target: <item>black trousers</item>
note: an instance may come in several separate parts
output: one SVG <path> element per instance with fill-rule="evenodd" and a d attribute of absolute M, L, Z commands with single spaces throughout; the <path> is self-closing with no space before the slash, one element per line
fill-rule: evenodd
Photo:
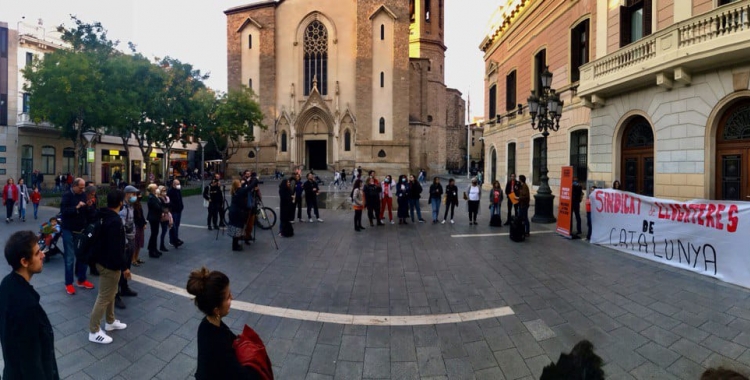
<path fill-rule="evenodd" d="M 371 202 L 368 201 L 367 206 L 366 204 L 367 209 L 368 217 L 370 223 L 372 224 L 374 219 L 377 223 L 381 223 L 379 218 L 380 214 L 380 203 L 379 201 L 375 201 Z"/>
<path fill-rule="evenodd" d="M 577 202 L 572 204 L 571 226 L 571 234 L 572 232 L 572 221 L 573 217 L 575 218 L 577 230 L 576 230 L 579 235 L 582 233 L 582 229 L 580 211 L 580 202 Z"/>
<path fill-rule="evenodd" d="M 296 207 L 297 213 L 297 219 L 302 219 L 302 198 L 301 196 L 296 198 L 296 203 L 295 201 L 294 207 Z M 294 218 L 294 210 L 292 213 L 292 221 Z"/>
<path fill-rule="evenodd" d="M 320 218 L 319 213 L 317 201 L 317 197 L 313 197 L 311 198 L 306 198 L 307 210 L 307 215 L 309 219 L 313 219 L 312 218 L 311 210 L 314 210 L 314 213 L 316 218 Z"/>
<path fill-rule="evenodd" d="M 157 251 L 157 237 L 159 234 L 160 220 L 148 220 L 151 231 L 147 247 L 150 253 L 151 252 Z"/>
<path fill-rule="evenodd" d="M 511 217 L 511 213 L 514 209 L 515 215 L 518 216 L 518 205 L 514 205 L 511 200 L 509 196 L 507 198 L 507 206 L 508 204 L 507 211 L 507 216 L 506 220 L 509 224 L 510 223 Z"/>
<path fill-rule="evenodd" d="M 472 200 L 468 201 L 469 219 L 471 221 L 476 222 L 479 206 L 480 201 L 470 201 Z"/>
<path fill-rule="evenodd" d="M 354 215 L 354 223 L 355 229 L 358 229 L 362 227 L 361 221 L 362 219 L 362 210 L 355 210 Z"/>
<path fill-rule="evenodd" d="M 13 209 L 15 202 L 13 199 L 7 199 L 6 202 L 6 217 L 7 219 L 11 219 L 13 216 Z"/>
<path fill-rule="evenodd" d="M 454 215 L 455 203 L 449 202 L 447 202 L 445 207 L 444 218 L 442 219 L 446 220 L 448 215 L 449 209 L 450 209 L 450 216 L 451 221 L 454 217 Z"/>
<path fill-rule="evenodd" d="M 209 202 L 208 210 L 207 225 L 210 226 L 214 225 L 213 226 L 218 228 L 219 215 L 220 209 L 221 211 L 221 206 L 219 203 Z"/>

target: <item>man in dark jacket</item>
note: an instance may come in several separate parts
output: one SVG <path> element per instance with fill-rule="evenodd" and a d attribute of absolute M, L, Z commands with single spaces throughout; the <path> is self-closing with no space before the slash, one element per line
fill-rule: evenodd
<path fill-rule="evenodd" d="M 515 210 L 515 215 L 517 218 L 519 214 L 518 205 L 513 203 L 510 194 L 514 193 L 518 198 L 520 189 L 519 182 L 517 181 L 514 173 L 511 173 L 507 182 L 504 190 L 507 200 L 507 217 L 505 225 L 509 225 L 511 221 L 511 211 Z"/>
<path fill-rule="evenodd" d="M 181 191 L 181 185 L 179 180 L 175 179 L 172 184 L 172 187 L 168 190 L 167 195 L 170 200 L 170 210 L 173 220 L 173 227 L 169 231 L 169 240 L 171 245 L 176 248 L 178 248 L 185 243 L 179 239 L 179 230 L 181 218 L 181 214 L 184 208 Z"/>
<path fill-rule="evenodd" d="M 580 209 L 580 205 L 582 201 L 583 197 L 583 192 L 582 187 L 578 181 L 577 177 L 573 177 L 572 196 L 572 212 L 571 219 L 574 215 L 576 221 L 577 233 L 576 235 L 579 236 L 582 234 L 581 222 Z M 572 230 L 572 222 L 571 224 L 571 232 Z"/>
<path fill-rule="evenodd" d="M 124 196 L 123 190 L 115 189 L 107 194 L 107 207 L 99 210 L 96 222 L 100 224 L 94 248 L 95 254 L 94 258 L 97 268 L 100 273 L 99 290 L 97 299 L 91 313 L 89 327 L 89 341 L 102 344 L 112 343 L 112 338 L 105 333 L 100 327 L 102 317 L 106 316 L 105 330 L 109 331 L 125 329 L 127 325 L 114 318 L 115 299 L 121 274 L 126 278 L 130 279 L 130 272 L 128 268 L 129 260 L 126 250 L 126 234 L 119 212 L 123 204 Z"/>
<path fill-rule="evenodd" d="M 303 188 L 305 195 L 305 199 L 307 206 L 307 214 L 309 222 L 313 222 L 311 211 L 312 209 L 318 222 L 323 222 L 319 215 L 319 213 L 317 201 L 317 197 L 319 193 L 319 188 L 317 183 L 314 179 L 314 175 L 311 173 L 307 173 L 307 181 L 304 183 Z"/>
<path fill-rule="evenodd" d="M 420 200 L 423 189 L 419 182 L 415 179 L 413 175 L 410 175 L 409 178 L 410 191 L 409 192 L 409 207 L 411 219 L 414 224 L 415 218 L 414 212 L 416 208 L 417 219 L 421 223 L 425 222 L 421 214 Z"/>
<path fill-rule="evenodd" d="M 224 198 L 220 182 L 218 178 L 214 178 L 209 185 L 204 188 L 203 194 L 203 198 L 209 201 L 208 206 L 208 213 L 207 220 L 208 230 L 212 230 L 212 224 L 214 229 L 219 229 L 220 226 L 224 228 L 224 221 L 219 215 L 222 209 Z M 218 224 L 220 221 L 221 225 Z"/>
<path fill-rule="evenodd" d="M 96 207 L 95 200 L 88 199 L 84 192 L 85 186 L 85 182 L 82 178 L 77 178 L 71 182 L 71 188 L 63 193 L 60 207 L 62 220 L 61 229 L 64 247 L 65 271 L 65 280 L 66 290 L 68 294 L 73 295 L 76 291 L 73 286 L 74 268 L 76 276 L 78 279 L 76 286 L 88 289 L 93 289 L 94 285 L 88 281 L 86 276 L 87 262 L 75 260 L 77 255 L 74 239 L 78 239 L 81 233 L 85 228 L 90 218 L 92 218 L 96 211 Z"/>
<path fill-rule="evenodd" d="M 384 225 L 379 218 L 380 212 L 380 196 L 382 189 L 377 182 L 376 178 L 374 176 L 375 173 L 371 170 L 367 185 L 364 186 L 365 201 L 365 205 L 368 211 L 368 217 L 371 228 L 374 225 L 373 220 L 376 220 L 379 227 Z"/>
<path fill-rule="evenodd" d="M 60 378 L 55 357 L 53 329 L 46 313 L 39 303 L 40 296 L 30 284 L 31 277 L 42 271 L 44 256 L 38 245 L 38 238 L 33 231 L 19 231 L 11 235 L 5 246 L 5 257 L 13 271 L 4 278 L 0 284 L 0 343 L 2 347 L 4 366 L 2 377 L 6 379 L 52 379 L 56 380 Z"/>

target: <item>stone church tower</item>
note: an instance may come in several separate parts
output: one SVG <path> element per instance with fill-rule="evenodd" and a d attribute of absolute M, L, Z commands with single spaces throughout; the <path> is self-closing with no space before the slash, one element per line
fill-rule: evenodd
<path fill-rule="evenodd" d="M 430 173 L 440 173 L 460 164 L 460 137 L 464 128 L 464 105 L 460 92 L 446 88 L 444 84 L 444 0 L 280 0 L 258 2 L 227 10 L 228 87 L 249 86 L 257 94 L 267 129 L 254 128 L 255 142 L 245 144 L 229 163 L 229 174 L 257 165 L 262 173 L 272 173 L 274 169 L 285 171 L 301 166 L 306 170 L 348 170 L 360 166 L 394 176 L 424 168 Z"/>

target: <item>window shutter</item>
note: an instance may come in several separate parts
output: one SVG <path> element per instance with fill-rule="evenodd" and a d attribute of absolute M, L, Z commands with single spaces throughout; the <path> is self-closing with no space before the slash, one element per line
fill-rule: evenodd
<path fill-rule="evenodd" d="M 620 6 L 620 47 L 624 47 L 630 43 L 631 33 L 630 29 L 631 25 L 631 18 L 630 9 L 625 6 Z"/>
<path fill-rule="evenodd" d="M 643 27 L 644 33 L 643 32 L 644 37 L 652 33 L 652 0 L 643 0 L 643 21 L 644 23 Z"/>
<path fill-rule="evenodd" d="M 579 80 L 579 67 L 581 64 L 580 60 L 581 54 L 581 39 L 580 26 L 576 26 L 572 31 L 571 36 L 571 57 L 570 61 L 571 69 L 571 78 L 570 83 L 575 82 Z"/>

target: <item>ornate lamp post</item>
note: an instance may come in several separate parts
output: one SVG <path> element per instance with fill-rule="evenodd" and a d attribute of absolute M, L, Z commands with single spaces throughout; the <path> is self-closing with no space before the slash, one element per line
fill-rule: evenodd
<path fill-rule="evenodd" d="M 208 142 L 203 140 L 199 142 L 201 146 L 202 159 L 201 164 L 202 162 L 201 171 L 201 182 L 202 184 L 201 189 L 205 189 L 205 172 L 204 174 L 205 168 L 205 146 L 206 146 Z"/>
<path fill-rule="evenodd" d="M 259 145 L 256 144 L 255 148 L 254 146 L 255 153 L 255 157 L 256 161 L 255 166 L 255 172 L 258 173 L 258 165 L 259 153 L 261 149 L 259 146 Z M 259 176 L 258 178 L 260 178 Z"/>
<path fill-rule="evenodd" d="M 87 131 L 82 133 L 83 137 L 85 138 L 87 142 L 87 166 L 89 166 L 89 180 L 94 181 L 93 171 L 94 169 L 93 164 L 94 166 L 94 162 L 88 162 L 89 161 L 88 156 L 92 141 L 97 134 L 96 132 L 92 131 Z M 95 159 L 95 152 L 94 154 L 94 161 Z"/>
<path fill-rule="evenodd" d="M 532 93 L 528 100 L 528 104 L 532 128 L 542 133 L 543 139 L 541 151 L 540 174 L 540 185 L 535 197 L 535 214 L 531 220 L 536 223 L 552 223 L 556 222 L 553 211 L 553 207 L 554 197 L 548 183 L 547 152 L 547 139 L 549 134 L 549 130 L 558 131 L 563 106 L 563 102 L 559 97 L 555 90 L 550 88 L 553 76 L 546 67 L 541 76 L 542 88 L 538 96 Z"/>

